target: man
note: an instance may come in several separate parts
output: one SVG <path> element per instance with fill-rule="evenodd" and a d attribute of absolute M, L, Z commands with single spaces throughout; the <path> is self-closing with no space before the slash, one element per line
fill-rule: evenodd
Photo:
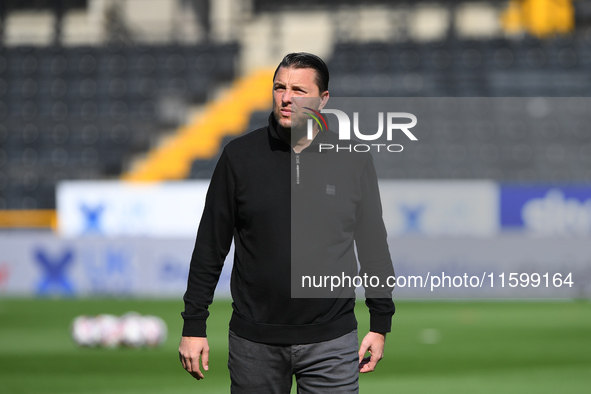
<path fill-rule="evenodd" d="M 234 238 L 235 252 L 231 284 L 233 300 L 233 314 L 230 322 L 229 367 L 233 393 L 289 393 L 294 375 L 300 392 L 358 393 L 358 373 L 372 372 L 383 354 L 386 333 L 390 331 L 394 306 L 389 291 L 388 298 L 366 299 L 370 311 L 370 332 L 364 337 L 359 350 L 354 312 L 354 298 L 295 298 L 290 291 L 293 273 L 302 271 L 294 261 L 303 261 L 317 252 L 323 256 L 316 261 L 354 262 L 353 238 L 356 242 L 362 271 L 393 275 L 383 222 L 375 172 L 370 156 L 366 154 L 331 156 L 318 154 L 318 143 L 337 141 L 334 133 L 314 127 L 312 140 L 307 137 L 303 106 L 318 112 L 329 100 L 327 67 L 319 57 L 304 52 L 286 55 L 275 72 L 273 88 L 273 109 L 268 126 L 231 141 L 221 155 L 210 184 L 192 258 L 185 300 L 184 324 L 179 353 L 183 367 L 198 380 L 205 377 L 201 369 L 208 370 L 209 347 L 206 337 L 206 320 L 225 257 Z M 335 184 L 326 185 L 326 200 L 314 200 L 313 193 L 300 193 L 314 183 L 324 181 L 318 172 L 342 178 Z M 315 168 L 312 163 L 326 164 L 333 156 L 345 170 L 335 174 Z M 310 225 L 318 214 L 328 214 L 325 226 L 329 234 L 317 235 Z M 342 204 L 335 204 L 331 198 L 337 195 L 336 187 Z M 308 231 L 299 239 L 300 225 Z M 362 230 L 373 229 L 371 236 Z M 372 357 L 363 359 L 368 350 Z"/>

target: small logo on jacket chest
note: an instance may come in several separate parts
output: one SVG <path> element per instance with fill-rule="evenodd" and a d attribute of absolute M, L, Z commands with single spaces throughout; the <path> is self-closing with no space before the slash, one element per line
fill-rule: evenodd
<path fill-rule="evenodd" d="M 335 185 L 331 185 L 327 184 L 326 187 L 326 194 L 329 195 L 336 195 L 336 189 Z"/>

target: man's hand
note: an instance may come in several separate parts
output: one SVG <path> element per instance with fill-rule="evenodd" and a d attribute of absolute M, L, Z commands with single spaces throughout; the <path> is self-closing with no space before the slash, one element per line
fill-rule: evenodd
<path fill-rule="evenodd" d="M 386 334 L 373 332 L 369 332 L 364 338 L 361 343 L 359 351 L 359 373 L 365 373 L 374 371 L 377 364 L 383 357 L 383 354 Z M 366 352 L 369 352 L 371 356 L 364 358 Z"/>
<path fill-rule="evenodd" d="M 182 337 L 179 347 L 179 357 L 184 369 L 188 371 L 192 376 L 198 380 L 203 379 L 204 375 L 200 369 L 199 364 L 200 356 L 203 368 L 206 372 L 208 370 L 209 352 L 209 348 L 207 338 L 203 337 Z"/>

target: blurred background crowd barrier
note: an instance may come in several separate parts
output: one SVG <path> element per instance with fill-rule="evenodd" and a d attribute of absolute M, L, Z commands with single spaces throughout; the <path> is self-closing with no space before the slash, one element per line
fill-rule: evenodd
<path fill-rule="evenodd" d="M 376 157 L 386 224 L 397 274 L 409 274 L 419 266 L 439 269 L 485 271 L 495 267 L 533 272 L 531 266 L 561 272 L 573 268 L 575 285 L 565 296 L 588 298 L 591 257 L 591 165 L 591 0 L 435 1 L 302 1 L 295 5 L 263 0 L 7 0 L 0 2 L 0 295 L 125 295 L 179 297 L 184 290 L 190 255 L 208 182 L 223 146 L 235 137 L 266 124 L 271 107 L 271 81 L 274 68 L 288 51 L 310 51 L 326 59 L 331 73 L 330 92 L 333 97 L 441 98 L 447 116 L 436 105 L 422 107 L 434 120 L 419 125 L 418 140 L 393 158 Z M 473 102 L 496 103 L 495 111 L 461 111 Z M 226 297 L 231 256 L 220 284 Z M 472 292 L 461 296 L 508 296 L 502 292 L 485 295 Z"/>

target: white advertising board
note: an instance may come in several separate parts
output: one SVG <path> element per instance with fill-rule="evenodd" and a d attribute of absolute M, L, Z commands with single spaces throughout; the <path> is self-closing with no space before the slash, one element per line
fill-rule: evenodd
<path fill-rule="evenodd" d="M 58 230 L 60 235 L 67 237 L 92 236 L 140 236 L 162 238 L 195 238 L 203 208 L 209 181 L 192 181 L 157 183 L 133 183 L 114 181 L 65 181 L 58 184 L 57 193 Z"/>
<path fill-rule="evenodd" d="M 383 217 L 389 236 L 411 235 L 434 236 L 459 236 L 490 237 L 499 233 L 499 188 L 497 184 L 491 181 L 405 181 L 381 180 L 379 184 L 383 210 Z"/>
<path fill-rule="evenodd" d="M 396 276 L 396 287 L 393 293 L 394 299 L 407 298 L 440 299 L 445 298 L 512 298 L 516 299 L 563 298 L 591 298 L 591 251 L 587 239 L 534 238 L 523 235 L 508 235 L 494 238 L 455 237 L 438 238 L 424 237 L 390 237 L 389 243 Z M 185 291 L 193 244 L 190 239 L 170 239 L 89 237 L 74 239 L 64 239 L 50 233 L 17 233 L 0 233 L 0 296 L 83 297 L 171 297 L 180 300 Z M 216 297 L 229 298 L 233 253 L 232 249 L 226 260 L 216 291 Z"/>
<path fill-rule="evenodd" d="M 93 236 L 117 237 L 122 236 L 141 236 L 159 238 L 194 238 L 203 209 L 209 181 L 191 181 L 150 184 L 115 182 L 66 181 L 59 184 L 57 190 L 58 226 L 59 234 L 66 237 Z M 380 180 L 380 187 L 384 220 L 389 235 L 462 236 L 489 237 L 499 233 L 499 187 L 494 182 L 484 181 L 406 181 Z"/>

